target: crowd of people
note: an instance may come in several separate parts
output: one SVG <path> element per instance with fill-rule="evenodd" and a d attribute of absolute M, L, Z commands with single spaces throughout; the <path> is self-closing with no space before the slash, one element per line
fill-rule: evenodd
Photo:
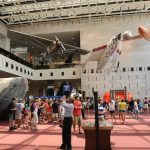
<path fill-rule="evenodd" d="M 110 115 L 113 122 L 116 123 L 116 115 L 118 115 L 122 122 L 122 124 L 125 124 L 125 117 L 127 113 L 131 118 L 133 118 L 137 119 L 140 113 L 141 114 L 150 114 L 150 101 L 146 96 L 143 100 L 137 99 L 130 98 L 132 99 L 130 100 L 120 99 L 120 98 L 115 100 L 111 99 L 109 103 L 108 103 L 100 98 L 99 101 L 98 110 L 99 108 L 99 119 L 100 117 L 103 122 L 107 113 L 108 111 Z"/>
<path fill-rule="evenodd" d="M 68 98 L 67 100 L 65 96 L 64 96 L 60 99 L 42 99 L 36 98 L 32 100 L 27 99 L 23 100 L 19 100 L 16 98 L 12 98 L 12 100 L 9 106 L 9 130 L 14 130 L 21 127 L 21 128 L 35 130 L 37 129 L 37 125 L 41 123 L 47 123 L 51 124 L 53 123 L 62 127 L 62 145 L 58 149 L 62 149 L 66 147 L 70 149 L 71 149 L 71 129 L 73 125 L 73 132 L 76 134 L 82 134 L 82 121 L 86 116 L 92 112 L 94 112 L 94 108 L 92 107 L 91 106 L 91 101 L 87 100 L 88 101 L 84 101 L 76 95 L 74 98 Z M 139 113 L 140 114 L 150 114 L 150 100 L 145 97 L 143 100 L 135 99 L 131 98 L 131 100 L 129 101 L 123 99 L 119 99 L 115 100 L 111 99 L 107 104 L 106 101 L 101 98 L 98 99 L 98 112 L 99 120 L 102 122 L 106 122 L 108 114 L 110 117 L 111 115 L 112 122 L 117 123 L 116 118 L 117 114 L 122 124 L 126 124 L 125 123 L 126 114 L 128 114 L 133 118 L 138 118 Z M 78 126 L 78 130 L 77 131 L 76 126 Z M 93 110 L 89 109 L 92 108 Z"/>
<path fill-rule="evenodd" d="M 62 124 L 64 116 L 64 112 L 65 110 L 63 106 L 62 107 L 62 102 L 63 100 L 67 101 L 68 100 L 64 97 L 60 99 L 53 99 L 55 100 L 49 99 L 42 99 L 36 98 L 32 100 L 24 99 L 26 100 L 19 100 L 16 98 L 12 98 L 12 100 L 9 106 L 9 110 L 10 130 L 14 130 L 14 129 L 22 127 L 25 128 L 37 129 L 37 124 L 40 123 L 59 123 L 59 126 L 62 127 Z M 72 102 L 75 108 L 76 105 L 82 105 L 76 109 L 74 108 L 73 115 L 74 115 L 74 132 L 76 132 L 76 124 L 80 123 L 79 124 L 79 133 L 81 133 L 81 126 L 82 118 L 81 116 L 85 117 L 84 112 L 84 102 L 77 96 L 73 98 L 75 99 L 69 98 L 74 102 Z"/>

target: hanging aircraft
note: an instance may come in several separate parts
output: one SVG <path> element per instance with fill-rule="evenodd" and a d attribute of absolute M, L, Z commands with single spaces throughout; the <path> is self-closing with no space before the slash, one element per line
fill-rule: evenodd
<path fill-rule="evenodd" d="M 121 55 L 121 48 L 122 42 L 130 40 L 134 40 L 139 38 L 143 38 L 149 41 L 150 41 L 150 31 L 144 27 L 140 26 L 138 29 L 139 35 L 135 36 L 131 36 L 133 35 L 128 31 L 129 32 L 124 32 L 122 36 L 121 33 L 120 33 L 112 38 L 108 43 L 108 44 L 95 48 L 92 50 L 88 58 L 84 64 L 82 64 L 84 67 L 85 68 L 87 60 L 88 61 L 98 61 L 97 67 L 96 71 L 98 72 L 105 68 L 106 71 L 109 72 L 111 72 L 110 71 L 116 63 L 118 59 L 119 55 Z M 82 49 L 79 48 L 74 46 L 62 43 L 56 36 L 56 41 L 51 40 L 23 33 L 17 31 L 9 30 L 8 33 L 8 37 L 11 39 L 15 38 L 18 41 L 22 41 L 26 45 L 27 43 L 31 45 L 30 47 L 32 47 L 32 45 L 36 45 L 36 46 L 40 47 L 40 53 L 42 50 L 42 58 L 46 57 L 48 55 L 53 55 L 54 53 L 58 53 L 62 55 L 66 53 L 76 54 L 77 53 L 83 55 L 88 54 L 90 51 Z M 119 61 L 117 64 L 117 69 L 119 66 Z M 44 47 L 45 49 L 42 48 Z M 26 44 L 25 42 L 26 40 Z"/>
<path fill-rule="evenodd" d="M 87 61 L 96 61 L 98 62 L 96 68 L 96 72 L 100 72 L 101 71 L 105 68 L 105 71 L 107 68 L 107 72 L 109 69 L 110 71 L 112 67 L 112 65 L 113 67 L 116 62 L 119 56 L 120 54 L 121 56 L 121 46 L 122 42 L 121 37 L 122 37 L 120 32 L 119 34 L 113 37 L 108 43 L 108 44 L 95 48 L 93 50 L 87 59 L 84 65 L 84 69 L 86 67 Z"/>
<path fill-rule="evenodd" d="M 108 44 L 95 48 L 93 50 L 89 56 L 84 64 L 84 69 L 86 66 L 87 61 L 98 61 L 97 68 L 96 66 L 96 71 L 99 72 L 105 69 L 105 70 L 108 75 L 116 63 L 116 69 L 117 71 L 120 64 L 119 62 L 117 63 L 118 58 L 121 54 L 122 53 L 121 48 L 122 42 L 128 41 L 131 40 L 135 40 L 140 38 L 144 38 L 145 40 L 150 41 L 150 31 L 144 27 L 141 27 L 141 25 L 138 29 L 139 35 L 135 36 L 132 36 L 131 32 L 124 32 L 124 33 L 122 36 L 121 33 L 120 33 L 112 38 L 108 43 Z"/>
<path fill-rule="evenodd" d="M 15 77 L 11 78 L 0 78 L 0 114 L 5 110 L 7 109 L 11 101 L 11 98 L 16 97 L 19 99 L 23 99 L 28 89 L 28 80 L 26 78 L 18 77 Z"/>
<path fill-rule="evenodd" d="M 66 44 L 60 41 L 57 36 L 55 36 L 55 40 L 52 40 L 44 38 L 37 36 L 24 33 L 17 31 L 12 30 L 8 30 L 7 36 L 11 39 L 10 40 L 17 42 L 18 45 L 20 46 L 24 46 L 29 48 L 31 53 L 39 55 L 40 53 L 42 57 L 46 57 L 48 55 L 58 54 L 62 56 L 66 54 L 67 53 L 73 53 L 77 54 L 82 55 L 88 54 L 90 51 L 82 49 L 78 47 L 71 45 Z"/>

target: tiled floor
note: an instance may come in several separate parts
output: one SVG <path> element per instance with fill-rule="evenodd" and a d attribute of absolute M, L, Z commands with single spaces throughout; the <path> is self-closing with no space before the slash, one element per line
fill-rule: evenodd
<path fill-rule="evenodd" d="M 21 128 L 14 131 L 8 131 L 8 123 L 6 122 L 0 122 L 0 150 L 56 150 L 57 148 L 61 143 L 61 128 L 59 128 L 57 124 L 53 124 L 47 125 L 49 124 L 38 125 L 38 129 L 37 131 L 21 129 Z M 112 130 L 111 139 L 112 150 L 150 150 L 150 115 L 146 115 L 146 116 L 141 115 L 138 119 L 130 119 L 127 115 L 126 124 L 122 125 L 119 120 L 120 119 L 117 119 L 117 123 Z M 73 150 L 83 150 L 84 148 L 85 143 L 84 134 L 81 135 L 77 134 L 72 134 L 72 142 Z M 88 120 L 93 121 L 93 116 L 89 116 Z"/>

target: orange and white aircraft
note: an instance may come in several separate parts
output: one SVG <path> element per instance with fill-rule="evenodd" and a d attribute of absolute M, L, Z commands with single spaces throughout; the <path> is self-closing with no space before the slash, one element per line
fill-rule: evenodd
<path fill-rule="evenodd" d="M 144 27 L 139 27 L 138 29 L 139 35 L 135 36 L 123 35 L 121 37 L 121 33 L 113 37 L 108 43 L 108 44 L 95 48 L 93 50 L 86 61 L 98 61 L 97 67 L 96 70 L 98 72 L 104 69 L 108 72 L 106 73 L 110 73 L 111 70 L 117 61 L 119 56 L 122 52 L 121 51 L 121 46 L 122 42 L 130 40 L 134 40 L 140 38 L 144 38 L 146 40 L 150 41 L 150 31 Z M 118 70 L 119 64 L 119 63 L 118 61 L 117 68 Z M 86 62 L 85 65 L 86 67 Z"/>

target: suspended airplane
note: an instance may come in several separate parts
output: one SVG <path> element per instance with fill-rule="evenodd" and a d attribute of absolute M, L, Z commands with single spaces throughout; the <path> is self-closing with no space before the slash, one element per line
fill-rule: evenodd
<path fill-rule="evenodd" d="M 32 54 L 33 52 L 34 56 L 37 52 L 38 56 L 40 54 L 43 56 L 41 57 L 46 57 L 47 55 L 51 55 L 56 54 L 63 55 L 67 53 L 73 53 L 77 54 L 82 55 L 88 54 L 90 51 L 82 49 L 78 47 L 71 45 L 66 44 L 61 42 L 58 38 L 59 37 L 55 36 L 55 40 L 51 40 L 37 36 L 31 35 L 24 33 L 12 30 L 8 30 L 7 36 L 11 39 L 12 43 L 13 41 L 17 42 L 17 45 L 24 46 L 29 48 Z"/>
<path fill-rule="evenodd" d="M 96 71 L 98 72 L 105 68 L 108 71 L 106 72 L 110 72 L 113 67 L 117 61 L 119 56 L 122 52 L 121 51 L 121 46 L 122 42 L 130 40 L 134 40 L 139 38 L 143 38 L 149 41 L 150 41 L 150 31 L 144 27 L 140 26 L 138 29 L 139 35 L 135 36 L 132 36 L 132 35 L 129 31 L 124 33 L 122 36 L 121 33 L 120 33 L 112 38 L 108 43 L 108 44 L 95 48 L 92 50 L 88 58 L 85 63 L 83 65 L 85 69 L 87 60 L 88 61 L 98 61 L 97 67 Z M 74 46 L 62 43 L 56 36 L 56 41 L 51 40 L 23 33 L 17 31 L 9 30 L 8 33 L 8 37 L 11 39 L 15 38 L 18 41 L 23 41 L 24 44 L 26 40 L 26 42 L 31 44 L 31 46 L 34 44 L 38 45 L 43 51 L 43 47 L 45 47 L 46 51 L 44 49 L 42 57 L 46 57 L 48 54 L 53 55 L 53 53 L 59 53 L 64 54 L 67 52 L 75 54 L 76 53 L 83 55 L 88 54 L 90 51 L 82 49 L 79 48 Z M 65 48 L 67 46 L 71 48 L 70 50 Z M 119 67 L 119 63 L 118 61 L 117 68 Z"/>
<path fill-rule="evenodd" d="M 112 67 L 116 62 L 119 56 L 120 54 L 121 56 L 121 42 L 122 44 L 121 37 L 121 33 L 119 33 L 119 34 L 113 37 L 108 43 L 108 44 L 95 48 L 94 48 L 89 56 L 86 61 L 83 68 L 86 68 L 87 61 L 96 61 L 98 62 L 96 68 L 96 72 L 100 72 L 101 71 L 105 68 L 106 71 L 107 69 L 107 72 L 112 69 Z"/>
<path fill-rule="evenodd" d="M 7 109 L 11 101 L 11 98 L 16 97 L 19 99 L 23 99 L 28 89 L 28 80 L 26 78 L 18 77 L 15 77 L 11 78 L 0 78 L 0 114 L 5 110 Z"/>
<path fill-rule="evenodd" d="M 121 54 L 121 48 L 122 42 L 130 40 L 134 40 L 139 38 L 143 38 L 148 41 L 150 41 L 150 31 L 144 27 L 141 27 L 141 25 L 138 29 L 139 35 L 135 36 L 132 36 L 131 32 L 124 32 L 124 33 L 121 37 L 121 33 L 120 33 L 112 38 L 108 43 L 108 44 L 95 48 L 93 50 L 87 59 L 83 66 L 86 67 L 87 60 L 88 61 L 98 61 L 98 63 L 96 69 L 97 72 L 102 71 L 104 68 L 106 71 L 107 74 L 108 72 L 108 75 L 116 63 L 116 65 L 117 71 L 120 64 L 118 61 L 117 65 L 116 62 L 117 62 L 118 58 Z"/>

